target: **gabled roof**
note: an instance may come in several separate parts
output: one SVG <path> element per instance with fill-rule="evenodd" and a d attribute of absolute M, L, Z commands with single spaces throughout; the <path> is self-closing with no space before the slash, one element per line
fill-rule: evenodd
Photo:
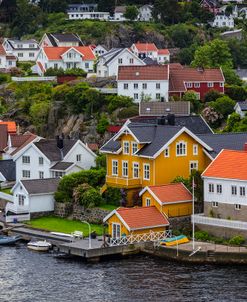
<path fill-rule="evenodd" d="M 28 193 L 32 195 L 33 194 L 43 194 L 54 193 L 58 190 L 57 189 L 60 179 L 58 178 L 47 178 L 45 179 L 39 179 L 25 180 L 21 180 L 20 182 L 25 188 Z"/>
<path fill-rule="evenodd" d="M 145 52 L 154 51 L 158 51 L 158 49 L 154 43 L 142 43 L 138 42 L 133 44 L 135 45 L 135 46 L 139 53 L 140 52 Z"/>
<path fill-rule="evenodd" d="M 222 150 L 220 153 L 202 174 L 203 177 L 230 179 L 243 180 L 247 181 L 247 152 L 245 151 L 227 150 Z"/>
<path fill-rule="evenodd" d="M 121 81 L 130 81 L 153 80 L 162 80 L 167 81 L 169 78 L 169 71 L 168 65 L 146 65 L 142 66 L 119 66 L 118 73 L 118 80 Z"/>
<path fill-rule="evenodd" d="M 50 168 L 52 170 L 65 171 L 75 163 L 69 162 L 59 162 L 57 163 Z"/>
<path fill-rule="evenodd" d="M 0 124 L 0 152 L 3 152 L 7 145 L 8 137 L 7 126 L 8 125 Z"/>
<path fill-rule="evenodd" d="M 192 195 L 185 186 L 181 183 L 175 183 L 173 184 L 169 184 L 157 186 L 150 186 L 146 187 L 141 191 L 139 195 L 143 195 L 146 191 L 149 191 L 152 196 L 161 204 L 172 203 L 177 203 L 181 202 L 192 201 Z"/>
<path fill-rule="evenodd" d="M 153 206 L 149 206 L 151 207 L 147 207 L 125 208 L 119 208 L 116 210 L 112 211 L 109 215 L 105 217 L 104 222 L 106 222 L 109 218 L 115 214 L 117 215 L 117 216 L 123 223 L 129 231 L 152 228 L 160 227 L 164 227 L 169 225 L 169 223 L 165 216 L 160 212 Z"/>
<path fill-rule="evenodd" d="M 117 13 L 125 13 L 126 11 L 126 6 L 116 6 L 114 12 Z"/>
<path fill-rule="evenodd" d="M 84 44 L 81 41 L 81 40 L 77 34 L 71 33 L 63 33 L 65 34 L 59 33 L 46 33 L 46 35 L 50 41 L 53 46 L 56 47 L 58 46 L 56 40 L 58 40 L 60 42 L 78 42 L 81 47 Z"/>
<path fill-rule="evenodd" d="M 211 146 L 213 150 L 210 154 L 212 157 L 216 157 L 216 156 L 222 149 L 237 150 L 243 150 L 244 146 L 244 145 L 247 141 L 247 132 L 243 133 L 233 133 L 213 134 L 204 134 L 198 135 L 198 137 L 210 146 Z"/>
<path fill-rule="evenodd" d="M 0 160 L 0 173 L 4 176 L 7 181 L 15 181 L 16 179 L 16 163 L 12 160 Z"/>
<path fill-rule="evenodd" d="M 77 140 L 65 139 L 63 141 L 64 146 L 63 149 L 59 149 L 57 146 L 57 140 L 55 139 L 42 139 L 38 142 L 35 142 L 34 145 L 51 161 L 59 161 L 63 160 L 63 158 L 72 148 L 75 144 L 76 144 Z"/>
<path fill-rule="evenodd" d="M 186 116 L 186 115 L 190 115 L 190 102 L 183 101 L 169 102 L 158 102 L 152 101 L 154 102 L 140 102 L 139 105 L 139 115 L 142 116 L 161 116 L 166 115 L 170 113 L 172 114 Z"/>
<path fill-rule="evenodd" d="M 242 111 L 247 111 L 247 101 L 242 101 L 244 102 L 237 102 L 237 103 Z"/>
<path fill-rule="evenodd" d="M 11 145 L 12 147 L 17 148 L 11 153 L 11 157 L 12 156 L 18 153 L 19 151 L 32 142 L 37 138 L 37 135 L 27 132 L 28 133 L 20 134 L 12 134 L 10 135 Z"/>
<path fill-rule="evenodd" d="M 168 49 L 159 49 L 158 51 L 158 55 L 169 55 L 170 53 Z"/>
<path fill-rule="evenodd" d="M 83 56 L 83 60 L 95 60 L 96 58 L 92 50 L 89 46 L 70 46 L 68 47 L 44 47 L 43 50 L 49 60 L 61 60 L 63 54 L 72 49 L 76 50 L 78 52 Z"/>
<path fill-rule="evenodd" d="M 0 44 L 0 56 L 6 56 L 6 52 L 2 44 Z"/>

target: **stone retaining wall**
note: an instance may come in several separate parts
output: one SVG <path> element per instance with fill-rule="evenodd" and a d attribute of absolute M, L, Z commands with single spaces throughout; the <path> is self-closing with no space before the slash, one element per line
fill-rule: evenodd
<path fill-rule="evenodd" d="M 6 205 L 8 202 L 8 201 L 1 199 L 0 200 L 0 210 L 4 210 Z"/>
<path fill-rule="evenodd" d="M 64 218 L 69 216 L 69 214 L 70 216 L 73 210 L 73 204 L 69 203 L 61 203 L 55 202 L 54 209 L 54 215 L 60 217 Z"/>
<path fill-rule="evenodd" d="M 184 216 L 180 217 L 168 218 L 168 219 L 170 223 L 170 228 L 173 230 L 190 230 L 191 228 L 191 216 Z"/>
<path fill-rule="evenodd" d="M 72 218 L 76 220 L 84 220 L 90 223 L 98 224 L 102 224 L 104 217 L 108 215 L 110 212 L 111 211 L 101 209 L 99 208 L 91 208 L 84 210 L 85 209 L 81 206 L 79 205 L 74 205 L 73 210 Z"/>
<path fill-rule="evenodd" d="M 233 237 L 240 235 L 243 236 L 247 241 L 247 229 L 246 231 L 244 230 L 233 229 L 224 227 L 212 226 L 208 225 L 196 224 L 196 229 L 208 232 L 211 235 L 217 237 L 226 239 L 230 239 Z"/>
<path fill-rule="evenodd" d="M 54 214 L 54 212 L 52 211 L 42 211 L 44 212 L 40 212 L 30 213 L 30 219 L 41 218 L 39 217 L 48 216 Z"/>

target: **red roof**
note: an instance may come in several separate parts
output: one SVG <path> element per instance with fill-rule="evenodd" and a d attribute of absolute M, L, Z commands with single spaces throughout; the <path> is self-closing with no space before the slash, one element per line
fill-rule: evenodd
<path fill-rule="evenodd" d="M 168 74 L 168 65 L 146 65 L 144 66 L 119 66 L 118 75 L 118 80 L 123 80 L 127 81 L 136 80 L 168 80 L 169 75 Z"/>
<path fill-rule="evenodd" d="M 193 68 L 187 67 L 182 67 L 178 65 L 170 64 L 170 68 L 169 89 L 171 91 L 177 91 L 182 92 L 187 90 L 185 86 L 185 82 L 224 82 L 225 80 L 222 72 L 220 68 L 204 69 Z"/>
<path fill-rule="evenodd" d="M 99 149 L 99 145 L 96 143 L 88 143 L 87 145 L 90 150 L 94 151 L 98 151 Z"/>
<path fill-rule="evenodd" d="M 45 70 L 41 62 L 38 61 L 37 64 L 42 72 L 45 72 Z"/>
<path fill-rule="evenodd" d="M 159 49 L 158 52 L 159 55 L 169 55 L 170 53 L 168 49 Z"/>
<path fill-rule="evenodd" d="M 1 126 L 0 124 L 0 152 L 3 152 L 7 145 L 8 136 L 7 125 L 2 124 Z"/>
<path fill-rule="evenodd" d="M 165 203 L 175 202 L 188 201 L 192 201 L 192 195 L 185 186 L 181 183 L 173 183 L 175 184 L 170 184 L 158 186 L 149 186 L 148 189 L 155 194 L 154 195 L 159 199 L 160 202 Z"/>
<path fill-rule="evenodd" d="M 154 51 L 158 51 L 158 49 L 154 43 L 140 43 L 138 42 L 134 44 L 138 51 L 141 52 Z"/>
<path fill-rule="evenodd" d="M 226 150 L 222 150 L 219 154 L 203 173 L 202 176 L 206 177 L 219 178 L 230 179 L 247 180 L 247 152 L 245 151 Z"/>
<path fill-rule="evenodd" d="M 11 135 L 11 141 L 12 147 L 13 147 L 17 148 L 11 153 L 12 156 L 18 152 L 23 148 L 33 141 L 37 136 L 33 134 L 28 132 L 28 133 L 23 134 L 19 135 L 15 134 L 16 135 Z"/>
<path fill-rule="evenodd" d="M 2 56 L 6 56 L 6 52 L 2 44 L 0 44 L 0 55 Z"/>
<path fill-rule="evenodd" d="M 107 129 L 108 132 L 115 133 L 119 132 L 119 131 L 122 127 L 123 126 L 113 125 L 109 125 Z"/>
<path fill-rule="evenodd" d="M 151 207 L 147 207 L 125 208 L 118 208 L 116 211 L 130 228 L 130 230 L 138 229 L 142 229 L 154 227 L 165 226 L 169 225 L 168 221 L 163 214 L 159 212 L 155 206 L 149 206 Z"/>
<path fill-rule="evenodd" d="M 0 121 L 0 125 L 7 125 L 8 133 L 16 133 L 16 123 L 13 121 Z"/>
<path fill-rule="evenodd" d="M 96 58 L 90 46 L 75 46 L 71 47 L 44 47 L 43 49 L 45 53 L 49 60 L 61 60 L 61 56 L 66 52 L 71 49 L 74 49 L 81 53 L 83 57 L 83 60 L 95 60 Z"/>

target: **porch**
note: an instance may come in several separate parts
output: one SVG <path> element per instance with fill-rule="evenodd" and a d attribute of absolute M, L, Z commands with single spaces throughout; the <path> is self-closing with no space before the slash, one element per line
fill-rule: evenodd
<path fill-rule="evenodd" d="M 142 186 L 142 179 L 140 178 L 126 178 L 122 177 L 106 176 L 106 184 L 109 186 L 124 188 L 138 188 Z"/>

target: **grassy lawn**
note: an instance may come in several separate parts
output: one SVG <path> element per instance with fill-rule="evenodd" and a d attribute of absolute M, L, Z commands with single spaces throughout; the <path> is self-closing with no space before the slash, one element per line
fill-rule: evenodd
<path fill-rule="evenodd" d="M 117 208 L 118 207 L 113 205 L 107 204 L 103 204 L 99 206 L 100 209 L 107 210 L 111 211 Z"/>
<path fill-rule="evenodd" d="M 1 192 L 12 195 L 11 190 L 11 188 L 7 188 L 3 189 L 0 189 Z"/>
<path fill-rule="evenodd" d="M 31 220 L 32 221 L 27 222 L 27 224 L 33 227 L 50 231 L 60 232 L 69 234 L 75 231 L 82 231 L 84 235 L 84 236 L 88 236 L 89 230 L 88 225 L 79 221 L 75 221 L 51 216 L 46 216 L 48 217 L 43 217 Z M 102 235 L 103 233 L 103 227 L 100 225 L 91 224 L 91 231 L 96 231 L 97 235 Z"/>

